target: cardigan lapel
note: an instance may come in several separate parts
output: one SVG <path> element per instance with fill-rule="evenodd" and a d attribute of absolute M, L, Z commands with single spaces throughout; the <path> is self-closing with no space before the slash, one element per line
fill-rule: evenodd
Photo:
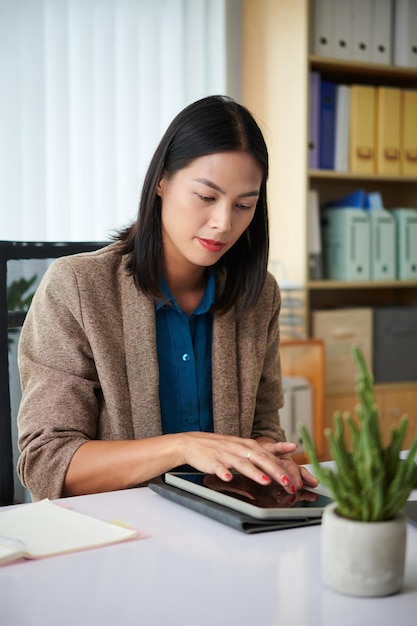
<path fill-rule="evenodd" d="M 122 275 L 120 279 L 121 285 L 122 319 L 126 361 L 126 366 L 129 389 L 134 437 L 138 439 L 155 436 L 162 435 L 159 396 L 159 372 L 157 356 L 155 326 L 155 311 L 153 302 L 137 290 L 133 279 L 127 272 L 123 262 L 121 269 Z"/>
<path fill-rule="evenodd" d="M 238 373 L 236 347 L 236 323 L 233 309 L 222 315 L 214 314 L 213 331 L 212 364 L 213 380 L 213 409 L 214 431 L 223 433 L 240 436 L 240 412 L 238 388 Z"/>

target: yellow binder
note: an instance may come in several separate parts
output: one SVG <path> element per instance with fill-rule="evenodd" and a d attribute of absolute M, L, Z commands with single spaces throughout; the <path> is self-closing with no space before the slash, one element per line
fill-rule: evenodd
<path fill-rule="evenodd" d="M 417 177 L 417 91 L 402 90 L 402 113 L 401 136 L 401 149 L 400 170 L 402 175 L 407 176 Z"/>
<path fill-rule="evenodd" d="M 400 88 L 381 87 L 376 88 L 376 173 L 395 176 L 400 174 L 400 129 L 401 107 L 401 92 Z"/>
<path fill-rule="evenodd" d="M 362 173 L 366 174 L 375 172 L 375 88 L 370 86 L 358 85 L 351 85 L 351 92 L 350 129 L 350 168 L 352 173 Z"/>

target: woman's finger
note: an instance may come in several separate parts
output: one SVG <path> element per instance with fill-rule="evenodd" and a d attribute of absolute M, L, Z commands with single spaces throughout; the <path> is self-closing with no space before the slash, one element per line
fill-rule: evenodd
<path fill-rule="evenodd" d="M 302 479 L 304 483 L 310 486 L 315 487 L 319 484 L 319 480 L 307 470 L 304 466 L 300 466 L 300 472 Z"/>

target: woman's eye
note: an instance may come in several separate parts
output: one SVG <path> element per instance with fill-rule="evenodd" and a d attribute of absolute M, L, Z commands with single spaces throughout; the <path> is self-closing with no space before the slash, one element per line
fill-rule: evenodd
<path fill-rule="evenodd" d="M 238 208 L 242 210 L 250 210 L 252 209 L 252 205 L 237 204 L 237 208 Z"/>
<path fill-rule="evenodd" d="M 210 202 L 214 200 L 214 198 L 212 197 L 206 196 L 201 194 L 197 194 L 200 199 L 205 202 Z"/>

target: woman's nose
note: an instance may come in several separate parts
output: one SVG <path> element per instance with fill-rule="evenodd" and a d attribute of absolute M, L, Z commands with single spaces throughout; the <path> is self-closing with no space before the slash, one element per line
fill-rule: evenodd
<path fill-rule="evenodd" d="M 231 207 L 224 202 L 223 202 L 216 205 L 213 209 L 210 219 L 210 227 L 211 227 L 221 232 L 230 232 L 232 225 L 232 212 Z"/>

